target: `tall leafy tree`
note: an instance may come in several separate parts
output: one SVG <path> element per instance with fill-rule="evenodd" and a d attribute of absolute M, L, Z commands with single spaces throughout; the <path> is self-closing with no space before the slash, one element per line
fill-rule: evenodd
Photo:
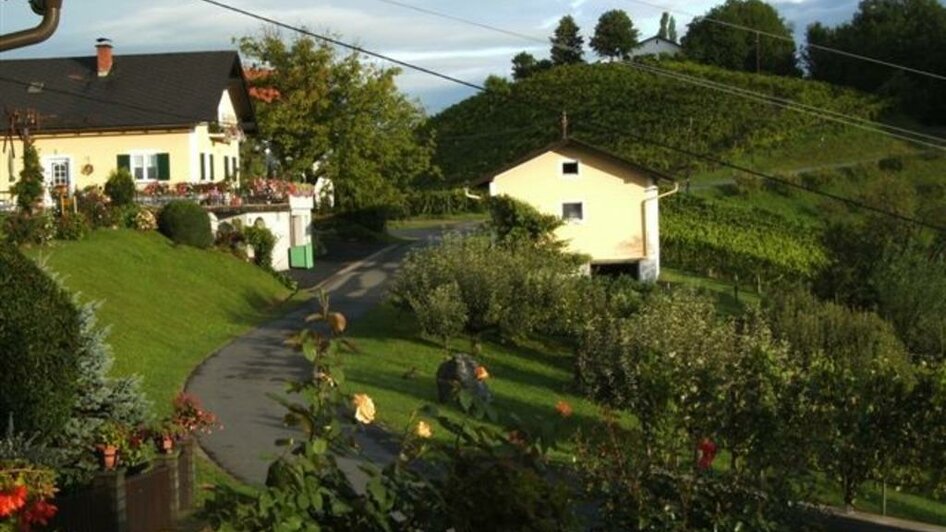
<path fill-rule="evenodd" d="M 241 52 L 251 61 L 268 69 L 268 74 L 252 80 L 253 85 L 277 90 L 279 97 L 270 102 L 257 102 L 257 116 L 261 137 L 266 140 L 288 174 L 312 180 L 322 175 L 333 180 L 338 205 L 343 210 L 357 210 L 369 207 L 394 205 L 401 201 L 405 187 L 423 175 L 434 172 L 430 160 L 433 149 L 432 141 L 419 137 L 417 130 L 425 118 L 419 106 L 398 91 L 394 81 L 400 70 L 383 68 L 367 62 L 357 54 L 342 57 L 330 46 L 302 35 L 288 41 L 275 32 L 266 32 L 257 36 L 248 36 L 239 40 Z"/>
<path fill-rule="evenodd" d="M 775 8 L 760 0 L 727 0 L 724 4 L 713 8 L 702 17 L 695 19 L 689 26 L 689 30 L 682 40 L 682 44 L 688 56 L 700 62 L 734 70 L 757 71 L 782 75 L 800 75 L 796 57 L 796 48 L 789 25 L 781 18 Z M 713 21 L 721 21 L 756 29 L 759 33 L 736 30 Z M 773 34 L 784 38 L 775 38 L 765 34 Z"/>
<path fill-rule="evenodd" d="M 572 16 L 568 15 L 561 18 L 554 32 L 553 36 L 550 40 L 552 45 L 551 50 L 551 60 L 553 65 L 557 66 L 562 65 L 584 63 L 583 53 L 584 39 L 580 34 L 580 29 Z"/>
<path fill-rule="evenodd" d="M 611 59 L 628 57 L 630 53 L 637 44 L 639 37 L 639 32 L 634 26 L 629 16 L 622 10 L 610 10 L 601 15 L 596 26 L 594 35 L 590 42 L 591 46 L 599 56 Z"/>
<path fill-rule="evenodd" d="M 850 22 L 831 28 L 818 23 L 809 26 L 807 30 L 808 47 L 804 50 L 804 59 L 812 78 L 833 83 L 851 86 L 870 92 L 880 92 L 897 97 L 905 110 L 927 122 L 946 123 L 946 93 L 940 80 L 883 65 L 857 60 L 810 46 L 815 45 L 839 49 L 922 70 L 946 75 L 946 7 L 935 0 L 864 0 Z"/>
<path fill-rule="evenodd" d="M 668 12 L 663 12 L 661 17 L 660 24 L 660 28 L 658 34 L 659 38 L 667 40 L 668 39 L 669 27 L 668 29 L 670 16 Z"/>
<path fill-rule="evenodd" d="M 671 16 L 669 21 L 668 28 L 668 40 L 675 43 L 678 42 L 678 37 L 675 18 Z"/>

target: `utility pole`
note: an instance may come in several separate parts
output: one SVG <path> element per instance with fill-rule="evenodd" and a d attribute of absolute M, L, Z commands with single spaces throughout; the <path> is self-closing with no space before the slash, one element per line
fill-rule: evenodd
<path fill-rule="evenodd" d="M 757 74 L 761 72 L 761 41 L 760 34 L 757 30 L 756 35 L 756 72 Z"/>
<path fill-rule="evenodd" d="M 29 0 L 30 6 L 35 13 L 43 17 L 41 22 L 33 28 L 8 34 L 0 35 L 0 52 L 32 45 L 45 41 L 53 35 L 59 25 L 63 0 Z"/>

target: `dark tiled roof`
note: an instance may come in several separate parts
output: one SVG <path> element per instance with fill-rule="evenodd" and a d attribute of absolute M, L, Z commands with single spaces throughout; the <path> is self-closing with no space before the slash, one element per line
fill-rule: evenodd
<path fill-rule="evenodd" d="M 555 151 L 567 148 L 577 149 L 611 161 L 620 166 L 647 175 L 656 180 L 660 179 L 674 182 L 675 179 L 661 172 L 630 161 L 625 158 L 614 153 L 570 137 L 566 139 L 556 141 L 529 153 L 507 165 L 495 171 L 472 182 L 472 186 L 481 186 L 491 182 L 498 176 L 535 158 L 550 151 Z"/>
<path fill-rule="evenodd" d="M 255 121 L 238 54 L 232 51 L 199 52 L 133 55 L 115 54 L 113 68 L 108 76 L 100 78 L 97 74 L 97 59 L 93 56 L 86 57 L 10 60 L 0 60 L 0 111 L 35 109 L 40 115 L 39 131 L 143 128 L 189 126 L 217 120 L 218 107 L 223 90 L 229 89 L 237 112 L 246 130 L 253 130 Z"/>

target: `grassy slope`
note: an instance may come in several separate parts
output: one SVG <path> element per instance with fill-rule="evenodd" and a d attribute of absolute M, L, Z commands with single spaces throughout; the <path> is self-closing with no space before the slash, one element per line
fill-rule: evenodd
<path fill-rule="evenodd" d="M 98 316 L 100 323 L 112 326 L 110 341 L 115 353 L 114 371 L 118 374 L 138 373 L 144 377 L 144 390 L 155 403 L 155 411 L 160 415 L 169 409 L 171 397 L 182 387 L 189 372 L 215 349 L 234 336 L 271 315 L 274 306 L 289 296 L 289 292 L 267 273 L 222 253 L 175 246 L 158 234 L 119 230 L 94 232 L 88 239 L 77 242 L 57 242 L 52 248 L 33 252 L 34 256 L 47 256 L 49 267 L 63 277 L 68 288 L 80 293 L 83 301 L 104 301 Z"/>

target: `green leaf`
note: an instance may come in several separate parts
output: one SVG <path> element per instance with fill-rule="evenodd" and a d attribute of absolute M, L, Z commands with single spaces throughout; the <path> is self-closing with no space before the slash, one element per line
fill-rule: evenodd
<path fill-rule="evenodd" d="M 319 438 L 311 441 L 310 448 L 311 452 L 317 455 L 320 455 L 325 453 L 328 447 L 328 442 L 323 438 Z"/>

